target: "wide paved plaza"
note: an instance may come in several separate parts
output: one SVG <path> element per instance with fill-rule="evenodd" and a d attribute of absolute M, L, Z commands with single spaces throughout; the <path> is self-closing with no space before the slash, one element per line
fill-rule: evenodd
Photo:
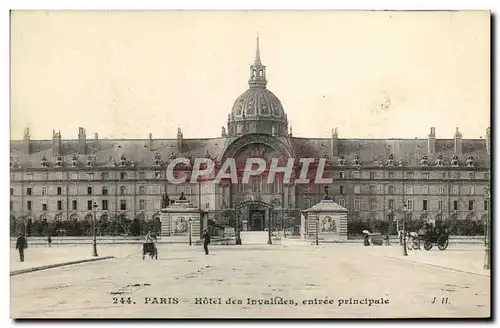
<path fill-rule="evenodd" d="M 366 247 L 356 244 L 296 245 L 292 246 L 268 245 L 214 246 L 206 257 L 201 246 L 161 244 L 159 248 L 159 260 L 142 260 L 140 245 L 99 245 L 99 256 L 116 256 L 112 259 L 67 266 L 11 276 L 11 313 L 14 318 L 107 317 L 173 318 L 179 317 L 246 318 L 275 317 L 290 318 L 315 317 L 346 318 L 437 317 L 487 317 L 490 313 L 490 272 L 482 269 L 485 251 L 481 247 L 452 245 L 445 251 L 438 250 L 410 252 L 408 257 L 401 256 L 401 248 L 397 246 L 381 247 Z M 25 263 L 19 264 L 12 249 L 11 270 L 27 267 L 32 262 L 42 263 L 43 258 L 64 261 L 90 257 L 91 245 L 80 246 L 34 247 L 27 251 Z"/>

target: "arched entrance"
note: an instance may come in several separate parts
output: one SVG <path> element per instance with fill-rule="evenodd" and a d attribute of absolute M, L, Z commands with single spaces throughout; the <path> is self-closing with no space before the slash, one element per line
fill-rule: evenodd
<path fill-rule="evenodd" d="M 272 210 L 273 206 L 271 204 L 264 202 L 260 200 L 255 200 L 251 199 L 249 200 L 241 201 L 235 205 L 235 209 L 240 213 L 242 220 L 242 230 L 255 231 L 263 231 L 268 229 L 271 221 Z"/>

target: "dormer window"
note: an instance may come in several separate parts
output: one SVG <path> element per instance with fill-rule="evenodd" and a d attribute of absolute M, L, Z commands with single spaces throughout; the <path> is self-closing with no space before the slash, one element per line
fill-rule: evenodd
<path fill-rule="evenodd" d="M 403 161 L 400 159 L 398 163 L 398 166 L 403 166 Z"/>
<path fill-rule="evenodd" d="M 390 154 L 388 159 L 387 164 L 389 166 L 393 166 L 394 164 L 394 158 L 393 154 Z"/>
<path fill-rule="evenodd" d="M 87 161 L 87 166 L 91 166 L 93 165 L 93 161 L 92 156 L 88 156 Z"/>
<path fill-rule="evenodd" d="M 459 162 L 457 154 L 456 156 L 455 154 L 452 158 L 451 162 L 451 166 L 457 167 L 459 166 Z"/>
<path fill-rule="evenodd" d="M 428 166 L 428 157 L 424 155 L 425 156 L 422 156 L 420 163 L 421 166 Z"/>
<path fill-rule="evenodd" d="M 171 160 L 175 159 L 176 157 L 174 153 L 172 153 L 172 155 L 170 157 Z"/>
<path fill-rule="evenodd" d="M 205 158 L 210 159 L 211 159 L 211 157 L 208 151 L 208 149 L 205 156 Z"/>
<path fill-rule="evenodd" d="M 162 165 L 161 156 L 157 153 L 156 153 L 154 158 L 153 165 L 157 167 Z"/>
<path fill-rule="evenodd" d="M 43 156 L 41 160 L 41 166 L 43 167 L 47 167 L 48 165 L 47 160 L 45 156 Z"/>
<path fill-rule="evenodd" d="M 344 155 L 340 155 L 337 161 L 337 164 L 340 166 L 344 166 L 345 164 L 345 159 Z"/>
<path fill-rule="evenodd" d="M 125 166 L 126 166 L 126 158 L 123 153 L 120 159 L 120 166 L 124 167 Z"/>
<path fill-rule="evenodd" d="M 359 154 L 356 154 L 352 163 L 353 163 L 354 166 L 360 166 L 360 163 Z"/>
<path fill-rule="evenodd" d="M 57 156 L 56 159 L 56 166 L 58 167 L 62 167 L 63 163 L 62 158 L 61 156 Z"/>
<path fill-rule="evenodd" d="M 10 167 L 13 167 L 14 166 L 14 162 L 13 157 L 10 157 Z"/>
<path fill-rule="evenodd" d="M 75 167 L 77 166 L 77 163 L 78 159 L 76 155 L 73 155 L 72 162 L 72 166 Z"/>
<path fill-rule="evenodd" d="M 438 155 L 437 159 L 436 160 L 436 166 L 443 166 L 444 164 L 443 158 L 442 155 Z"/>
<path fill-rule="evenodd" d="M 472 155 L 469 155 L 466 162 L 466 166 L 469 167 L 474 167 L 474 159 Z"/>
<path fill-rule="evenodd" d="M 379 162 L 379 166 L 382 167 L 384 166 L 384 163 L 381 159 Z"/>

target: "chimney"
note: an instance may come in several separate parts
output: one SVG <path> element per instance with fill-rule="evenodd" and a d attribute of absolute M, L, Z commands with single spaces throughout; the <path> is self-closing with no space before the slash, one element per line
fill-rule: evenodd
<path fill-rule="evenodd" d="M 436 142 L 435 127 L 431 127 L 430 133 L 428 136 L 428 153 L 430 154 L 434 154 L 436 150 Z"/>
<path fill-rule="evenodd" d="M 24 153 L 31 154 L 31 147 L 30 134 L 29 127 L 26 127 L 24 131 L 23 144 L 22 146 L 23 150 Z"/>
<path fill-rule="evenodd" d="M 152 151 L 153 151 L 153 142 L 152 133 L 149 133 L 149 150 Z"/>
<path fill-rule="evenodd" d="M 96 141 L 100 140 L 99 139 L 98 133 L 95 133 L 94 136 L 94 140 Z"/>
<path fill-rule="evenodd" d="M 332 129 L 331 143 L 332 147 L 332 152 L 333 156 L 338 156 L 339 152 L 338 153 L 339 148 L 338 139 L 337 127 L 333 128 L 335 129 Z"/>
<path fill-rule="evenodd" d="M 462 134 L 463 133 L 459 132 L 459 128 L 457 126 L 454 138 L 454 148 L 455 154 L 462 154 Z"/>
<path fill-rule="evenodd" d="M 177 145 L 178 153 L 182 153 L 183 151 L 183 135 L 181 131 L 181 128 L 178 128 L 177 137 Z"/>
<path fill-rule="evenodd" d="M 486 140 L 485 138 L 486 144 L 486 149 L 488 154 L 491 154 L 491 129 L 489 126 L 486 130 Z"/>
<path fill-rule="evenodd" d="M 53 154 L 57 156 L 61 154 L 61 135 L 60 131 L 56 133 L 54 129 L 53 132 L 53 145 L 52 143 L 53 149 Z"/>
<path fill-rule="evenodd" d="M 80 127 L 79 126 L 78 141 L 78 149 L 79 153 L 84 154 L 86 153 L 86 133 L 84 128 Z"/>

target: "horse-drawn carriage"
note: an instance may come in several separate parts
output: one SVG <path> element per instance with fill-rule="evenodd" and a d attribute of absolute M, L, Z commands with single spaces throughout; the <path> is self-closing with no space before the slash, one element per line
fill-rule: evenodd
<path fill-rule="evenodd" d="M 144 260 L 146 255 L 148 255 L 152 258 L 150 259 L 158 259 L 158 251 L 156 246 L 154 242 L 144 242 L 143 245 L 142 259 Z"/>
<path fill-rule="evenodd" d="M 449 241 L 449 234 L 446 230 L 442 229 L 429 228 L 427 229 L 422 229 L 417 233 L 414 232 L 410 233 L 411 240 L 412 240 L 411 244 L 412 248 L 416 250 L 420 249 L 422 243 L 423 243 L 424 249 L 428 251 L 432 249 L 435 244 L 439 250 L 443 251 L 448 247 Z"/>

